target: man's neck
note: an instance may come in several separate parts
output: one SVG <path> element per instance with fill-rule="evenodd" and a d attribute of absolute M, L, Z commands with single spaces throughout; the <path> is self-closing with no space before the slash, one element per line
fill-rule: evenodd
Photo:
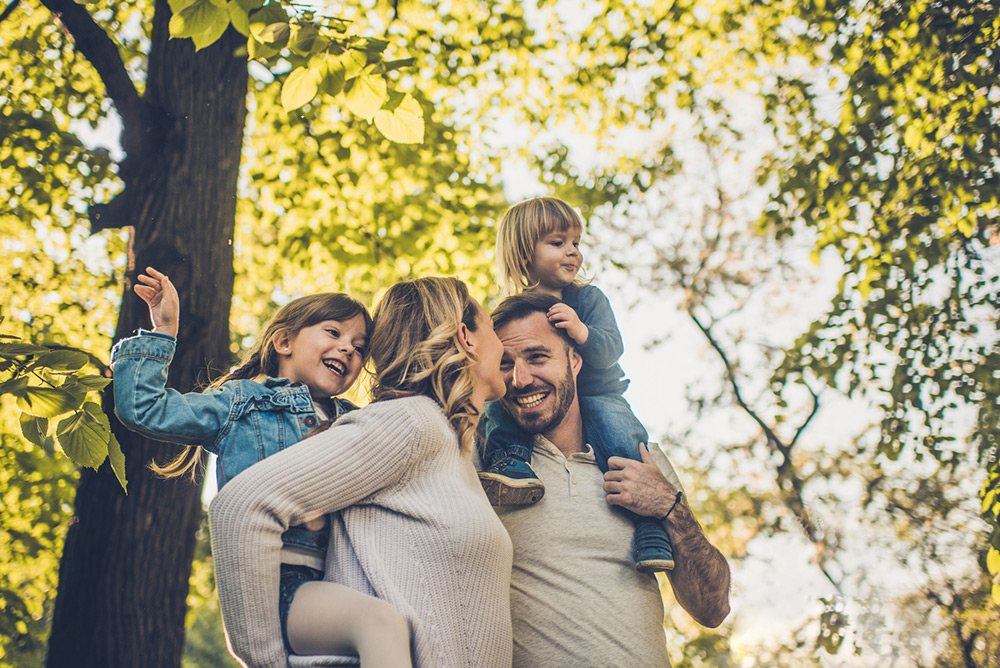
<path fill-rule="evenodd" d="M 573 405 L 562 421 L 555 428 L 541 434 L 547 439 L 567 458 L 572 454 L 585 451 L 586 442 L 584 428 L 578 402 L 574 401 Z"/>

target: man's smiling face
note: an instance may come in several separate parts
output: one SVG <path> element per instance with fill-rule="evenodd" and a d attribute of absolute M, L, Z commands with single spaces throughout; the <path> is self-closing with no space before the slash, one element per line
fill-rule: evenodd
<path fill-rule="evenodd" d="M 504 348 L 501 366 L 507 390 L 502 402 L 507 411 L 524 430 L 533 434 L 546 434 L 560 424 L 573 404 L 576 394 L 575 377 L 583 363 L 579 355 L 549 322 L 544 313 L 537 312 L 501 326 L 497 331 Z"/>

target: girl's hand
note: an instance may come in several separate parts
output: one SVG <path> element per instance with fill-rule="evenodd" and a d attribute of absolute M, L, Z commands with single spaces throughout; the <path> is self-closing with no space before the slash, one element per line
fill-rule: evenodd
<path fill-rule="evenodd" d="M 136 277 L 142 285 L 136 284 L 134 288 L 135 293 L 146 302 L 150 310 L 150 319 L 153 327 L 152 331 L 176 337 L 178 332 L 179 312 L 179 299 L 177 291 L 166 275 L 151 267 L 147 267 L 148 275 L 140 274 Z"/>
<path fill-rule="evenodd" d="M 585 344 L 589 336 L 589 329 L 580 319 L 574 309 L 564 303 L 557 303 L 551 307 L 547 313 L 547 317 L 550 323 L 556 328 L 565 329 L 570 338 L 578 345 L 581 346 Z"/>

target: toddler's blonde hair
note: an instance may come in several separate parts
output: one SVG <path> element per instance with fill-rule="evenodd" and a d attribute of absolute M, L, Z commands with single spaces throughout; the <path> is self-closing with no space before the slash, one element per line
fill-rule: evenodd
<path fill-rule="evenodd" d="M 536 197 L 518 203 L 510 207 L 502 216 L 498 226 L 496 246 L 496 272 L 503 292 L 508 295 L 514 295 L 535 287 L 539 284 L 531 278 L 528 267 L 533 256 L 535 245 L 539 239 L 554 231 L 583 232 L 583 222 L 580 216 L 568 203 L 553 197 Z M 573 285 L 583 285 L 587 282 L 578 272 Z"/>

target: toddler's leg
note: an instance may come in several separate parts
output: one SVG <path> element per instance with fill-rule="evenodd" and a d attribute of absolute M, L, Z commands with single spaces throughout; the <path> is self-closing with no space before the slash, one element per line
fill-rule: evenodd
<path fill-rule="evenodd" d="M 537 502 L 544 494 L 544 485 L 531 468 L 529 464 L 532 452 L 531 442 L 532 438 L 517 425 L 498 401 L 486 403 L 479 427 L 487 439 L 480 447 L 481 459 L 484 469 L 478 474 L 486 494 L 492 505 L 528 505 Z"/>
<path fill-rule="evenodd" d="M 359 654 L 362 668 L 412 668 L 408 624 L 396 609 L 386 602 L 341 585 L 328 582 L 306 582 L 297 589 L 288 612 L 287 633 L 289 644 L 295 654 L 304 655 Z"/>
<path fill-rule="evenodd" d="M 640 421 L 636 418 L 624 397 L 616 394 L 580 396 L 579 401 L 587 439 L 589 443 L 594 449 L 596 459 L 602 471 L 608 471 L 607 461 L 612 455 L 636 460 L 640 460 L 638 447 L 640 443 L 648 444 L 648 433 Z"/>
<path fill-rule="evenodd" d="M 581 412 L 588 441 L 594 449 L 596 458 L 602 471 L 607 472 L 608 468 L 607 460 L 614 455 L 640 461 L 638 447 L 640 443 L 648 444 L 648 432 L 632 412 L 626 400 L 620 394 L 580 396 Z M 674 569 L 673 552 L 669 537 L 659 519 L 630 514 L 636 529 L 634 536 L 633 555 L 637 570 L 647 573 Z"/>

